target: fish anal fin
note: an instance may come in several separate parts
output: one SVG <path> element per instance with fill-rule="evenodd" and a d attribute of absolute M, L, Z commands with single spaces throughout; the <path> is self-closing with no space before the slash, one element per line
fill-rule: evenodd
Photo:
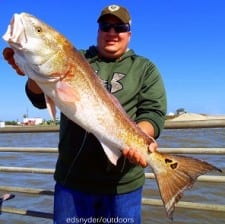
<path fill-rule="evenodd" d="M 56 119 L 56 109 L 54 101 L 52 99 L 45 95 L 45 99 L 47 108 L 50 115 L 53 121 L 54 120 Z"/>
<path fill-rule="evenodd" d="M 110 148 L 108 146 L 101 142 L 101 144 L 105 153 L 107 157 L 110 161 L 112 164 L 116 166 L 117 164 L 117 162 L 119 158 L 121 155 L 121 151 L 113 148 L 114 147 Z"/>
<path fill-rule="evenodd" d="M 206 173 L 214 170 L 222 172 L 221 170 L 214 166 L 204 161 L 199 160 L 194 158 L 182 156 L 162 154 L 162 153 L 155 152 L 151 154 L 153 166 L 152 167 L 154 171 L 159 189 L 162 200 L 168 216 L 171 220 L 173 217 L 173 213 L 175 209 L 175 204 L 180 200 L 183 195 L 183 193 L 186 189 L 190 189 L 196 181 L 197 177 Z"/>

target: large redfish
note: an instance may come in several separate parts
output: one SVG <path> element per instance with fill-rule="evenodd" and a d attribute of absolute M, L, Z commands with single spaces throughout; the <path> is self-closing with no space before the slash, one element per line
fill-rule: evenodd
<path fill-rule="evenodd" d="M 117 100 L 106 90 L 90 65 L 64 36 L 49 26 L 33 16 L 26 13 L 22 13 L 14 15 L 3 38 L 15 52 L 14 58 L 20 69 L 38 84 L 43 91 L 46 97 L 46 103 L 51 115 L 55 117 L 55 106 L 70 119 L 88 131 L 94 134 L 101 143 L 106 154 L 111 162 L 116 165 L 117 161 L 121 154 L 121 150 L 128 148 L 138 149 L 144 156 L 149 165 L 151 166 L 155 175 L 163 202 L 168 215 L 171 219 L 175 207 L 175 203 L 180 199 L 184 190 L 192 186 L 198 176 L 212 170 L 220 170 L 214 166 L 206 162 L 191 158 L 164 154 L 157 152 L 150 153 L 148 147 L 152 140 L 139 129 L 133 121 L 126 114 Z"/>

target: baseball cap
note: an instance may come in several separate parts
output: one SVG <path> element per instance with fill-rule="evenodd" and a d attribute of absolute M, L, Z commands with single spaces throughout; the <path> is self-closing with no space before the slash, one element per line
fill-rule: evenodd
<path fill-rule="evenodd" d="M 131 20 L 130 15 L 127 9 L 121 6 L 117 5 L 110 5 L 106 7 L 102 10 L 100 15 L 97 21 L 98 23 L 102 20 L 104 16 L 108 15 L 112 15 L 116 17 L 122 21 L 124 23 L 126 23 L 131 24 Z"/>

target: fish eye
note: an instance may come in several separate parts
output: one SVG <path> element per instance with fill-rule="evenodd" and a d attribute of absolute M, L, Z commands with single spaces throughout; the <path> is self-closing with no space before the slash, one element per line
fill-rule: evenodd
<path fill-rule="evenodd" d="M 39 27 L 35 27 L 35 30 L 39 33 L 43 32 L 42 31 L 42 28 L 38 26 Z"/>

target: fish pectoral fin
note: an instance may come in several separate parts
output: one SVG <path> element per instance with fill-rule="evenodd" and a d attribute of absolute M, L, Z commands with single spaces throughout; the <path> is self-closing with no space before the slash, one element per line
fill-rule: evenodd
<path fill-rule="evenodd" d="M 172 219 L 173 213 L 175 209 L 175 204 L 180 200 L 183 195 L 183 193 L 186 189 L 190 189 L 192 187 L 198 176 L 202 175 L 210 171 L 215 170 L 222 172 L 221 170 L 214 166 L 204 161 L 189 157 L 163 154 L 158 152 L 153 152 L 155 153 L 151 153 L 151 163 L 153 163 L 152 167 L 154 171 L 162 200 L 167 213 L 168 217 Z"/>
<path fill-rule="evenodd" d="M 53 121 L 54 120 L 56 119 L 56 109 L 54 101 L 52 99 L 45 95 L 45 99 L 47 108 L 50 115 Z"/>
<path fill-rule="evenodd" d="M 110 148 L 103 143 L 101 141 L 101 144 L 105 153 L 106 154 L 108 159 L 109 159 L 112 164 L 116 166 L 117 164 L 117 162 L 119 158 L 121 155 L 121 151 L 117 149 Z"/>
<path fill-rule="evenodd" d="M 65 82 L 61 81 L 59 81 L 56 86 L 56 91 L 58 95 L 61 100 L 67 102 L 71 102 L 73 103 L 80 100 L 80 96 L 78 92 L 69 84 Z"/>

